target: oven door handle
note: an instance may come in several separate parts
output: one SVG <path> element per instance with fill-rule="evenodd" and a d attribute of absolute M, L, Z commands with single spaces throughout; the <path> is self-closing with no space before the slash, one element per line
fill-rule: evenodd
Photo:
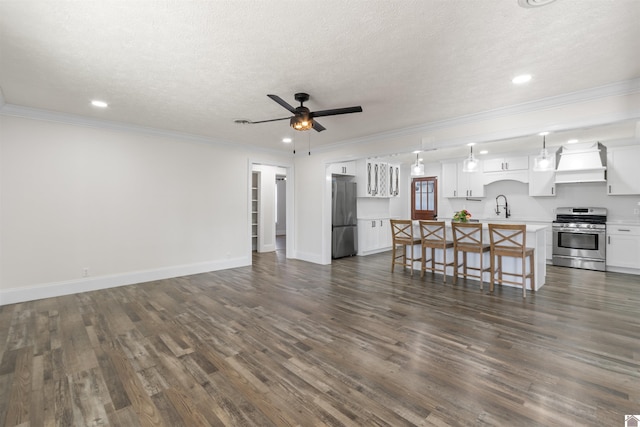
<path fill-rule="evenodd" d="M 551 229 L 555 232 L 565 232 L 577 234 L 603 234 L 606 232 L 605 229 L 588 229 L 582 230 L 584 229 L 568 228 L 553 228 Z"/>

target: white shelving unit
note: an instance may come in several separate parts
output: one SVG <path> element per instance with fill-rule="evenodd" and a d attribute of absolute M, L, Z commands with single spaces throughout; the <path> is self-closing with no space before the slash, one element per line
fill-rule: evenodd
<path fill-rule="evenodd" d="M 258 246 L 259 208 L 259 181 L 260 177 L 258 172 L 253 172 L 252 175 L 251 198 L 251 226 L 252 246 L 252 250 L 256 251 Z"/>

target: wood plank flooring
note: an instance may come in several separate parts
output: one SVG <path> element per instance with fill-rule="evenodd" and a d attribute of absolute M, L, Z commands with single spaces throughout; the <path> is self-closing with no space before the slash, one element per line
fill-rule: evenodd
<path fill-rule="evenodd" d="M 548 426 L 624 426 L 624 414 L 640 414 L 640 276 L 549 267 L 546 286 L 523 299 L 519 288 L 498 288 L 493 295 L 479 289 L 478 282 L 460 280 L 458 285 L 443 284 L 440 276 L 413 277 L 399 269 L 390 274 L 390 253 L 336 260 L 331 267 L 284 259 L 282 252 L 255 255 L 253 266 L 0 307 L 0 425 L 8 426 L 431 426 L 507 425 Z"/>

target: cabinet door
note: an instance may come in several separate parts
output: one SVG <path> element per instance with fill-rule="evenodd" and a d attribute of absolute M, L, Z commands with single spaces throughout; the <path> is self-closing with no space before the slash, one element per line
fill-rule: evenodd
<path fill-rule="evenodd" d="M 534 171 L 530 168 L 529 175 L 529 196 L 556 196 L 555 183 L 555 170 L 545 171 Z M 555 165 L 555 156 L 551 156 L 550 161 Z"/>
<path fill-rule="evenodd" d="M 607 247 L 606 264 L 610 266 L 632 268 L 637 268 L 640 263 L 640 234 L 634 234 L 631 229 L 623 227 L 619 227 L 620 231 L 613 230 L 607 237 Z M 628 232 L 622 230 L 629 230 Z"/>
<path fill-rule="evenodd" d="M 377 197 L 389 197 L 389 190 L 388 167 L 388 163 L 378 163 L 378 192 Z"/>
<path fill-rule="evenodd" d="M 458 167 L 456 163 L 442 163 L 442 180 L 441 189 L 443 196 L 449 198 L 458 197 Z"/>
<path fill-rule="evenodd" d="M 505 166 L 505 170 L 509 171 L 522 170 L 527 170 L 529 167 L 528 156 L 518 156 L 514 157 L 507 157 L 504 162 Z"/>
<path fill-rule="evenodd" d="M 627 147 L 617 147 L 608 149 L 607 155 L 608 159 L 607 172 L 608 194 L 613 195 L 636 195 L 640 194 L 640 167 L 638 167 L 638 159 L 640 159 L 640 146 L 629 146 Z"/>
<path fill-rule="evenodd" d="M 461 174 L 458 181 L 460 185 L 461 182 L 465 184 L 464 186 L 459 185 L 458 193 L 465 197 L 484 197 L 484 187 L 482 177 L 482 173 L 480 170 L 473 172 L 462 172 L 462 166 L 460 165 L 459 169 Z"/>
<path fill-rule="evenodd" d="M 493 159 L 487 159 L 483 160 L 483 166 L 482 170 L 485 172 L 500 172 L 504 170 L 504 159 L 502 158 L 497 158 Z"/>
<path fill-rule="evenodd" d="M 342 162 L 338 163 L 334 163 L 330 164 L 329 169 L 331 173 L 337 175 L 354 176 L 356 173 L 356 167 L 355 162 Z"/>
<path fill-rule="evenodd" d="M 368 196 L 374 196 L 376 190 L 375 186 L 375 182 L 376 176 L 374 175 L 375 171 L 375 166 L 373 162 L 367 161 L 366 164 L 366 171 L 367 181 L 366 192 Z"/>
<path fill-rule="evenodd" d="M 378 221 L 379 228 L 378 231 L 378 248 L 383 249 L 390 248 L 392 243 L 391 236 L 390 219 L 382 219 Z"/>
<path fill-rule="evenodd" d="M 394 165 L 393 167 L 395 171 L 394 178 L 394 196 L 396 197 L 400 195 L 400 190 L 399 192 L 400 186 L 400 165 Z"/>
<path fill-rule="evenodd" d="M 399 194 L 399 169 L 400 171 L 399 165 L 393 165 L 389 164 L 387 169 L 388 171 L 388 180 L 389 186 L 388 195 L 391 197 L 397 197 Z"/>

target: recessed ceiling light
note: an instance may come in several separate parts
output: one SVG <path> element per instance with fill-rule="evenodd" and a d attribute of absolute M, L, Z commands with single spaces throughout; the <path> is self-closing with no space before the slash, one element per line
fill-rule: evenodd
<path fill-rule="evenodd" d="M 550 132 L 546 131 L 542 132 L 541 132 L 537 135 L 541 136 L 545 136 L 550 134 Z"/>
<path fill-rule="evenodd" d="M 477 143 L 474 142 L 470 142 L 472 143 L 468 143 L 467 146 L 473 146 Z"/>
<path fill-rule="evenodd" d="M 569 144 L 573 144 L 578 142 L 580 140 L 576 139 L 571 139 L 566 142 Z"/>
<path fill-rule="evenodd" d="M 288 137 L 284 138 L 282 140 L 283 143 L 291 143 L 292 141 L 292 139 Z"/>
<path fill-rule="evenodd" d="M 483 155 L 485 154 L 488 154 L 488 150 L 482 150 L 478 153 Z"/>
<path fill-rule="evenodd" d="M 94 107 L 104 108 L 108 107 L 108 104 L 106 102 L 98 100 L 92 100 L 91 103 Z"/>
<path fill-rule="evenodd" d="M 525 75 L 520 75 L 513 78 L 512 81 L 513 84 L 523 84 L 529 82 L 532 78 L 533 77 L 529 74 L 523 74 Z"/>

